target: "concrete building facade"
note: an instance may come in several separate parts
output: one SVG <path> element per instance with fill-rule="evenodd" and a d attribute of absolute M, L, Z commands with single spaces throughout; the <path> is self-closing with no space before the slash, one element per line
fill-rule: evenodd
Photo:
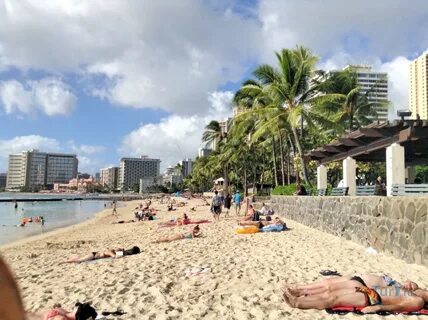
<path fill-rule="evenodd" d="M 48 187 L 52 186 L 56 183 L 66 183 L 77 176 L 78 161 L 76 155 L 70 154 L 49 153 L 41 152 L 37 150 L 31 150 L 16 154 L 9 155 L 7 181 L 6 190 L 16 190 L 25 187 L 29 188 L 40 187 Z"/>
<path fill-rule="evenodd" d="M 204 157 L 208 156 L 212 153 L 212 149 L 208 148 L 206 148 L 202 147 L 198 149 L 198 157 Z"/>
<path fill-rule="evenodd" d="M 181 168 L 181 173 L 183 177 L 186 177 L 190 175 L 192 171 L 193 167 L 193 161 L 190 159 L 185 159 L 180 162 Z"/>
<path fill-rule="evenodd" d="M 428 73 L 428 53 L 425 53 L 410 63 L 409 69 L 409 108 L 412 113 L 412 118 L 415 120 L 418 114 L 421 119 L 428 120 L 428 79 L 427 81 Z"/>
<path fill-rule="evenodd" d="M 7 173 L 0 173 L 0 190 L 2 190 L 6 188 L 7 177 Z"/>
<path fill-rule="evenodd" d="M 368 92 L 368 101 L 374 104 L 374 107 L 379 117 L 371 119 L 373 120 L 388 121 L 388 73 L 378 72 L 372 71 L 372 67 L 368 65 L 349 65 L 344 68 L 344 70 L 350 70 L 355 72 L 357 77 L 357 82 L 361 89 L 363 95 Z"/>
<path fill-rule="evenodd" d="M 108 167 L 100 170 L 100 183 L 103 187 L 107 187 L 111 190 L 116 190 L 118 187 L 119 167 Z"/>
<path fill-rule="evenodd" d="M 119 188 L 122 190 L 131 190 L 135 185 L 139 186 L 140 180 L 144 178 L 156 177 L 160 175 L 160 159 L 152 159 L 145 156 L 141 156 L 141 158 L 123 158 L 120 160 L 119 173 Z"/>

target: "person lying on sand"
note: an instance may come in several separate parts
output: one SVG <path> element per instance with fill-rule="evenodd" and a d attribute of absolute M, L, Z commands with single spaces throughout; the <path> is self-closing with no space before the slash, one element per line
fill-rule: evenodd
<path fill-rule="evenodd" d="M 71 312 L 68 311 L 62 308 L 60 304 L 55 304 L 52 309 L 48 310 L 44 315 L 42 320 L 75 320 L 75 311 Z"/>
<path fill-rule="evenodd" d="M 423 308 L 428 299 L 428 290 L 417 289 L 412 292 L 403 288 L 397 289 L 393 287 L 377 287 L 369 288 L 362 278 L 356 277 L 348 282 L 345 289 L 340 289 L 329 290 L 320 294 L 306 295 L 296 296 L 292 288 L 287 286 L 283 288 L 283 297 L 285 301 L 290 307 L 304 309 L 325 309 L 339 306 L 362 307 L 361 313 L 373 313 L 381 311 L 396 312 L 406 312 L 417 311 Z"/>
<path fill-rule="evenodd" d="M 68 263 L 79 263 L 94 260 L 109 258 L 121 257 L 123 256 L 139 254 L 141 252 L 140 251 L 139 247 L 135 246 L 127 250 L 123 249 L 125 248 L 113 249 L 109 249 L 105 251 L 96 252 L 92 252 L 92 253 L 85 256 L 79 257 L 73 257 L 67 260 L 68 261 L 61 262 L 61 264 Z"/>
<path fill-rule="evenodd" d="M 365 275 L 333 277 L 309 284 L 299 284 L 289 289 L 291 293 L 297 296 L 306 295 L 315 295 L 342 289 L 353 289 L 354 284 L 351 280 L 363 281 L 369 288 L 380 287 L 397 286 L 405 289 L 411 291 L 418 289 L 420 287 L 415 282 L 409 281 L 404 282 L 402 285 L 397 281 L 385 274 L 378 275 L 370 274 Z"/>
<path fill-rule="evenodd" d="M 183 217 L 179 218 L 175 221 L 171 221 L 162 223 L 159 224 L 159 227 L 169 227 L 186 225 L 190 223 L 190 219 L 188 217 L 186 213 L 185 214 L 184 212 Z"/>
<path fill-rule="evenodd" d="M 153 242 L 155 243 L 159 243 L 170 242 L 178 240 L 187 239 L 191 239 L 196 238 L 201 236 L 201 232 L 198 224 L 193 228 L 192 232 L 185 232 L 168 237 L 161 238 Z"/>
<path fill-rule="evenodd" d="M 238 225 L 243 226 L 249 226 L 254 225 L 259 227 L 260 228 L 271 225 L 282 225 L 284 228 L 284 230 L 288 229 L 286 223 L 278 217 L 274 217 L 276 218 L 272 221 L 265 220 L 255 221 L 240 221 L 239 220 Z"/>
<path fill-rule="evenodd" d="M 199 224 L 211 222 L 208 220 L 192 220 L 184 213 L 182 218 L 178 218 L 176 221 L 172 221 L 161 223 L 159 225 L 160 228 L 164 227 L 168 227 L 181 226 L 191 224 Z"/>

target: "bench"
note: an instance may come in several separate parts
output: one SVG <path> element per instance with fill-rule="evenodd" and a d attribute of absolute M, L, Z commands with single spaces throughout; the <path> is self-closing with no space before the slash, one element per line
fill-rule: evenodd
<path fill-rule="evenodd" d="M 357 186 L 356 189 L 356 196 L 371 196 L 376 195 L 375 193 L 376 189 L 375 191 L 376 186 L 374 185 L 368 185 L 366 186 Z"/>
<path fill-rule="evenodd" d="M 350 188 L 346 187 L 336 187 L 338 188 L 333 188 L 330 195 L 333 196 L 347 196 L 348 194 L 348 189 Z"/>
<path fill-rule="evenodd" d="M 317 195 L 320 196 L 326 196 L 327 189 L 318 189 L 317 191 Z"/>
<path fill-rule="evenodd" d="M 428 193 L 428 184 L 394 184 L 396 185 L 392 185 L 392 196 L 404 196 L 408 195 L 419 196 L 427 195 Z"/>

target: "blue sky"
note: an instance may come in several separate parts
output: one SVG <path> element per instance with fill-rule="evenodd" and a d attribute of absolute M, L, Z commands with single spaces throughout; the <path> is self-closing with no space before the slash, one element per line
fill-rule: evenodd
<path fill-rule="evenodd" d="M 174 164 L 182 158 L 196 155 L 204 125 L 211 119 L 223 119 L 231 113 L 230 100 L 242 80 L 249 77 L 254 66 L 260 63 L 274 63 L 274 51 L 299 44 L 309 47 L 320 57 L 319 68 L 340 68 L 349 63 L 366 63 L 389 74 L 390 99 L 397 109 L 407 105 L 407 70 L 409 61 L 427 49 L 428 2 L 416 0 L 410 9 L 405 0 L 388 0 L 351 2 L 339 0 L 313 1 L 247 0 L 237 1 L 215 0 L 149 1 L 70 1 L 4 0 L 0 2 L 0 172 L 7 170 L 7 154 L 31 148 L 78 153 L 81 170 L 92 173 L 107 165 L 117 164 L 121 156 L 136 156 L 143 154 L 161 158 L 163 167 Z"/>

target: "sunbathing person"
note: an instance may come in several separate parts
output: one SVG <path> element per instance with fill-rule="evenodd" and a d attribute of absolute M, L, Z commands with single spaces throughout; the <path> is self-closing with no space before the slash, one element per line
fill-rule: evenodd
<path fill-rule="evenodd" d="M 240 221 L 260 221 L 260 216 L 259 212 L 258 212 L 252 207 L 254 206 L 250 204 L 246 215 Z"/>
<path fill-rule="evenodd" d="M 416 311 L 422 309 L 428 298 L 428 292 L 424 290 L 418 289 L 413 292 L 404 289 L 398 290 L 393 287 L 382 288 L 382 287 L 369 288 L 361 278 L 359 279 L 349 280 L 349 284 L 352 284 L 353 288 L 332 290 L 321 294 L 298 296 L 291 293 L 290 288 L 285 287 L 283 291 L 283 296 L 286 303 L 293 308 L 308 309 L 323 309 L 332 308 L 340 306 L 357 307 L 362 307 L 361 312 L 366 313 L 372 313 L 381 311 L 396 312 L 407 312 Z"/>
<path fill-rule="evenodd" d="M 278 217 L 274 217 L 276 218 L 273 221 L 271 220 L 250 221 L 239 221 L 238 224 L 242 226 L 253 225 L 257 226 L 260 228 L 271 225 L 283 225 L 285 230 L 286 229 L 287 229 L 286 223 Z"/>
<path fill-rule="evenodd" d="M 85 256 L 79 257 L 73 257 L 63 262 L 61 262 L 61 264 L 66 263 L 78 263 L 95 260 L 109 258 L 113 258 L 131 255 L 139 254 L 141 252 L 140 251 L 139 247 L 135 246 L 127 250 L 123 248 L 113 249 L 109 249 L 105 251 L 96 252 L 92 252 L 92 253 Z"/>
<path fill-rule="evenodd" d="M 411 281 L 407 281 L 402 285 L 392 278 L 385 274 L 377 275 L 371 274 L 366 275 L 354 276 L 349 276 L 333 277 L 309 284 L 304 284 L 296 285 L 290 288 L 290 292 L 296 296 L 307 295 L 311 295 L 322 294 L 328 291 L 329 292 L 342 289 L 354 289 L 354 283 L 350 280 L 360 279 L 370 288 L 379 287 L 398 286 L 410 291 L 413 291 L 418 288 L 417 284 Z"/>
<path fill-rule="evenodd" d="M 192 230 L 192 232 L 186 232 L 178 234 L 168 237 L 161 238 L 153 242 L 155 243 L 159 243 L 170 242 L 178 240 L 187 239 L 191 239 L 196 238 L 201 236 L 201 232 L 198 224 Z"/>

